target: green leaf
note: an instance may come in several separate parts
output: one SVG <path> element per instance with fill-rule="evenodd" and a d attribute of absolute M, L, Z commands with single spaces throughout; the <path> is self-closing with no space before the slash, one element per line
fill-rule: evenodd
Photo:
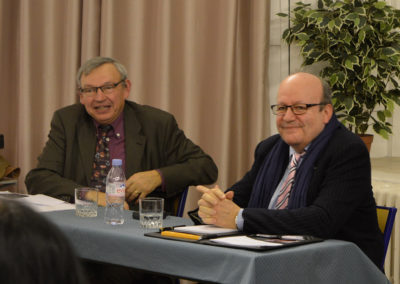
<path fill-rule="evenodd" d="M 357 56 L 353 55 L 349 56 L 348 58 L 353 64 L 358 65 L 359 65 L 359 58 Z"/>
<path fill-rule="evenodd" d="M 352 13 L 348 14 L 345 18 L 345 20 L 349 20 L 354 22 L 358 17 L 358 15 L 354 13 Z"/>
<path fill-rule="evenodd" d="M 334 4 L 333 8 L 335 9 L 339 9 L 343 7 L 344 5 L 344 3 L 340 1 L 338 1 Z"/>
<path fill-rule="evenodd" d="M 353 64 L 351 60 L 350 59 L 346 59 L 345 63 L 345 67 L 350 70 L 355 70 L 353 68 Z"/>
<path fill-rule="evenodd" d="M 388 110 L 385 110 L 384 112 L 384 116 L 389 118 L 392 117 L 392 112 Z"/>
<path fill-rule="evenodd" d="M 360 18 L 356 18 L 354 21 L 354 25 L 358 27 L 360 23 Z"/>
<path fill-rule="evenodd" d="M 351 116 L 347 116 L 346 120 L 350 122 L 350 123 L 354 125 L 355 123 L 355 118 Z"/>
<path fill-rule="evenodd" d="M 337 73 L 338 77 L 338 80 L 342 87 L 344 87 L 344 85 L 347 79 L 347 77 L 343 71 L 341 71 Z"/>
<path fill-rule="evenodd" d="M 394 108 L 394 102 L 391 100 L 390 99 L 387 103 L 387 107 L 391 114 L 392 112 L 393 114 Z"/>
<path fill-rule="evenodd" d="M 382 127 L 381 126 L 381 125 L 377 123 L 376 122 L 373 126 L 374 131 L 380 135 L 384 138 L 387 139 L 389 138 L 389 134 L 387 130 Z"/>
<path fill-rule="evenodd" d="M 332 20 L 331 21 L 330 20 L 328 24 L 328 28 L 331 32 L 335 26 L 335 22 L 336 21 Z"/>
<path fill-rule="evenodd" d="M 370 70 L 371 70 L 369 65 L 366 65 L 364 69 L 363 76 L 363 78 L 365 78 L 369 76 L 370 74 Z"/>
<path fill-rule="evenodd" d="M 383 111 L 378 111 L 377 114 L 379 120 L 383 122 L 385 122 L 385 115 Z"/>
<path fill-rule="evenodd" d="M 305 33 L 300 33 L 298 34 L 297 35 L 297 36 L 299 40 L 303 40 L 305 41 L 309 40 L 309 36 Z"/>
<path fill-rule="evenodd" d="M 383 54 L 387 56 L 391 56 L 396 54 L 396 50 L 394 48 L 390 47 L 386 47 L 381 49 Z"/>
<path fill-rule="evenodd" d="M 352 40 L 352 37 L 349 32 L 346 31 L 345 35 L 344 40 L 349 46 Z"/>
<path fill-rule="evenodd" d="M 305 28 L 305 24 L 304 23 L 300 23 L 296 25 L 292 28 L 292 33 L 296 34 L 297 33 L 301 31 Z"/>
<path fill-rule="evenodd" d="M 340 30 L 343 24 L 343 22 L 340 18 L 336 18 L 335 21 L 335 27 L 339 30 Z"/>
<path fill-rule="evenodd" d="M 286 41 L 290 40 L 289 39 L 290 31 L 291 30 L 288 29 L 284 30 L 284 31 L 282 35 L 282 39 Z"/>
<path fill-rule="evenodd" d="M 319 18 L 318 17 L 317 25 L 321 28 L 323 28 L 327 26 L 329 22 L 329 18 L 324 16 L 325 17 Z"/>
<path fill-rule="evenodd" d="M 365 38 L 366 33 L 365 32 L 364 30 L 360 30 L 358 33 L 358 43 L 363 43 Z"/>
<path fill-rule="evenodd" d="M 284 13 L 280 13 L 282 12 L 275 14 L 280 17 L 288 17 L 288 14 Z"/>
<path fill-rule="evenodd" d="M 367 21 L 366 17 L 361 16 L 360 18 L 359 16 L 359 23 L 357 24 L 358 28 L 362 28 L 366 25 Z"/>
<path fill-rule="evenodd" d="M 345 108 L 349 111 L 353 108 L 354 104 L 354 102 L 352 96 L 346 96 L 345 100 L 344 101 Z"/>
<path fill-rule="evenodd" d="M 377 9 L 381 10 L 386 6 L 386 2 L 382 1 L 377 2 L 373 3 L 374 7 Z"/>
<path fill-rule="evenodd" d="M 375 80 L 371 77 L 368 77 L 367 81 L 367 85 L 370 90 L 375 84 Z"/>
<path fill-rule="evenodd" d="M 330 86 L 331 86 L 335 85 L 338 81 L 338 76 L 337 74 L 333 74 L 330 78 Z"/>
<path fill-rule="evenodd" d="M 363 7 L 356 7 L 354 10 L 355 13 L 359 15 L 365 16 L 366 14 L 366 9 Z"/>
<path fill-rule="evenodd" d="M 375 60 L 371 58 L 371 68 L 374 68 L 378 65 L 376 65 L 376 61 Z"/>

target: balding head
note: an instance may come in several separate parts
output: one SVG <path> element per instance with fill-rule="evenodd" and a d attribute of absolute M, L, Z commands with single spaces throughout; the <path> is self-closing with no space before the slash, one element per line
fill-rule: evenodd
<path fill-rule="evenodd" d="M 333 111 L 332 105 L 327 103 L 323 96 L 324 92 L 324 87 L 322 82 L 317 76 L 307 73 L 300 72 L 292 75 L 283 80 L 278 91 L 277 104 L 283 107 L 297 105 L 302 106 L 306 109 L 304 113 L 300 114 L 295 114 L 292 108 L 287 108 L 286 113 L 277 116 L 277 126 L 283 140 L 295 149 L 299 153 L 303 152 L 305 147 L 315 139 L 324 128 L 331 118 Z M 311 107 L 310 104 L 317 104 Z M 321 103 L 324 105 L 316 106 Z"/>

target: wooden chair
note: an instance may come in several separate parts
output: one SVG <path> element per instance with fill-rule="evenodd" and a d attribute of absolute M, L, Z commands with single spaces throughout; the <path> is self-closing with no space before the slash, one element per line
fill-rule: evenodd
<path fill-rule="evenodd" d="M 394 207 L 376 206 L 377 210 L 378 223 L 379 227 L 382 232 L 384 236 L 384 257 L 381 266 L 382 270 L 383 270 L 385 258 L 389 244 L 390 239 L 393 226 L 395 219 L 397 208 Z"/>

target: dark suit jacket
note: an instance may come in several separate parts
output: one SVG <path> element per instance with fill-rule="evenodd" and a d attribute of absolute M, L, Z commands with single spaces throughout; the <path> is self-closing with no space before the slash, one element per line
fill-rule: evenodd
<path fill-rule="evenodd" d="M 149 106 L 143 106 L 126 100 L 124 110 L 126 178 L 137 172 L 158 169 L 162 172 L 165 184 L 165 193 L 158 189 L 151 194 L 169 198 L 165 202 L 166 210 L 170 208 L 173 197 L 182 192 L 188 185 L 209 184 L 217 179 L 218 170 L 213 160 L 196 145 L 186 138 L 182 130 L 178 128 L 176 121 L 171 114 Z M 38 166 L 29 172 L 25 181 L 29 193 L 34 194 L 40 193 L 72 201 L 75 187 L 89 185 L 92 172 L 92 166 L 96 145 L 96 130 L 93 120 L 87 113 L 83 105 L 77 104 L 60 109 L 55 112 L 51 123 L 51 128 L 46 145 L 38 159 Z"/>
<path fill-rule="evenodd" d="M 243 213 L 244 223 L 244 231 L 250 233 L 295 234 L 311 235 L 327 239 L 339 239 L 353 242 L 358 245 L 375 264 L 379 267 L 383 258 L 383 237 L 378 227 L 375 201 L 373 195 L 371 183 L 371 169 L 368 151 L 360 138 L 341 126 L 334 134 L 326 148 L 317 159 L 313 169 L 313 173 L 307 194 L 307 203 L 306 207 L 288 210 L 272 210 L 261 208 L 246 208 L 249 200 L 255 179 L 264 159 L 280 136 L 276 135 L 259 143 L 255 152 L 255 161 L 250 171 L 238 182 L 229 189 L 234 191 L 234 202 L 244 209 Z"/>

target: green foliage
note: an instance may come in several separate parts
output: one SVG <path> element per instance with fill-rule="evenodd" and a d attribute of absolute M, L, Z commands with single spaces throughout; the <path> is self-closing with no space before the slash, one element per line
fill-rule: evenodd
<path fill-rule="evenodd" d="M 387 139 L 392 132 L 392 126 L 386 119 L 393 116 L 394 104 L 400 105 L 399 77 L 400 73 L 400 11 L 388 5 L 385 1 L 371 0 L 344 0 L 340 1 L 328 0 L 318 0 L 317 8 L 313 8 L 308 4 L 297 2 L 295 7 L 291 12 L 291 27 L 285 30 L 282 37 L 288 44 L 295 42 L 300 46 L 300 52 L 304 60 L 302 65 L 311 65 L 317 62 L 328 62 L 327 66 L 321 70 L 321 76 L 331 85 L 334 107 L 339 118 L 349 129 L 359 134 L 365 134 L 370 124 L 376 133 Z M 282 17 L 288 17 L 287 13 L 278 13 Z"/>

